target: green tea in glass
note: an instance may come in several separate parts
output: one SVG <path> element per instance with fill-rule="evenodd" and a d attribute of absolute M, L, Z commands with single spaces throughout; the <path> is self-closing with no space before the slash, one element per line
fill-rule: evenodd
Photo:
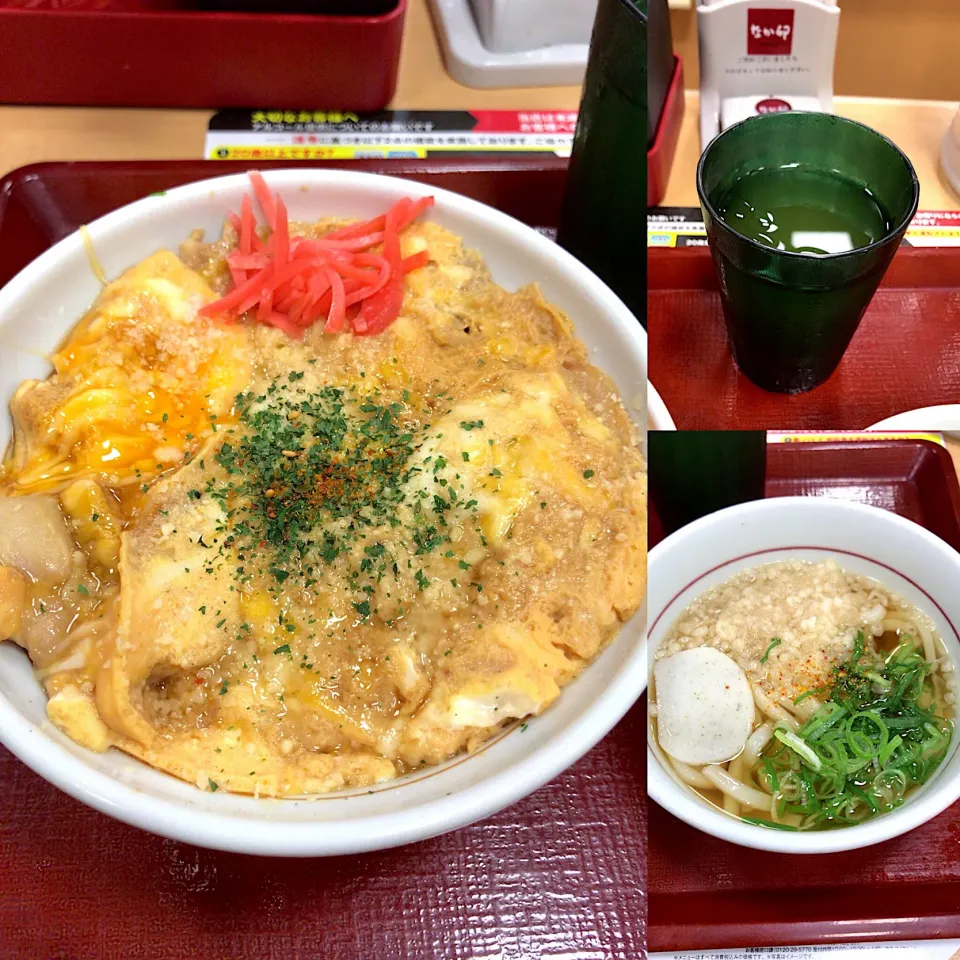
<path fill-rule="evenodd" d="M 795 393 L 812 389 L 827 380 L 837 368 L 916 211 L 920 186 L 910 161 L 892 142 L 866 126 L 828 114 L 787 112 L 754 117 L 732 126 L 708 145 L 698 166 L 697 185 L 716 271 L 731 349 L 739 370 L 760 387 L 776 392 Z"/>
<path fill-rule="evenodd" d="M 651 500 L 666 534 L 671 533 L 690 522 L 726 507 L 764 497 L 766 473 L 766 433 L 762 431 L 651 431 L 648 436 L 648 475 Z"/>

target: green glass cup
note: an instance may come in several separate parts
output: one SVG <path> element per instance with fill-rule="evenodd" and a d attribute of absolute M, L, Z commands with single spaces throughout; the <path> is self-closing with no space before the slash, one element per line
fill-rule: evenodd
<path fill-rule="evenodd" d="M 766 473 L 766 433 L 762 431 L 651 431 L 648 436 L 648 475 L 651 499 L 666 535 L 695 520 L 729 506 L 764 498 Z"/>
<path fill-rule="evenodd" d="M 772 392 L 793 393 L 808 391 L 826 381 L 837 368 L 912 219 L 919 202 L 919 181 L 909 159 L 889 140 L 863 124 L 823 113 L 786 112 L 752 117 L 729 128 L 708 145 L 698 164 L 697 186 L 719 286 L 731 351 L 740 371 L 757 385 Z M 796 201 L 801 218 L 819 212 L 828 221 L 844 215 L 861 244 L 838 252 L 804 252 L 774 248 L 775 233 L 762 240 L 746 236 L 726 221 L 737 220 L 724 205 L 726 197 L 746 195 L 741 185 L 759 181 L 758 176 L 767 178 L 767 196 L 806 196 L 815 202 Z"/>
<path fill-rule="evenodd" d="M 599 0 L 558 231 L 558 242 L 586 264 L 615 291 L 644 325 L 646 314 L 646 156 L 648 131 L 646 53 L 647 31 L 646 0 Z"/>

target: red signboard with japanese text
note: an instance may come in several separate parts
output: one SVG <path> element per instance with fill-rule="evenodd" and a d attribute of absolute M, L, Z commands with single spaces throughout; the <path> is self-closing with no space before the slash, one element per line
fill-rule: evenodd
<path fill-rule="evenodd" d="M 792 54 L 794 29 L 794 9 L 758 9 L 750 8 L 747 12 L 747 55 L 752 56 L 788 56 Z"/>

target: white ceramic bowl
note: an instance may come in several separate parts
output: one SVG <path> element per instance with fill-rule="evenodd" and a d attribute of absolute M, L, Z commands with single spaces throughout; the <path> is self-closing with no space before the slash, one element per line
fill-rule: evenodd
<path fill-rule="evenodd" d="M 647 401 L 648 429 L 653 430 L 663 430 L 676 431 L 675 424 L 663 401 L 652 384 L 648 382 L 647 389 Z"/>
<path fill-rule="evenodd" d="M 100 756 L 77 746 L 46 721 L 45 697 L 23 652 L 11 643 L 0 644 L 0 741 L 37 773 L 76 798 L 116 818 L 158 834 L 202 846 L 263 855 L 308 856 L 343 854 L 389 847 L 439 834 L 489 815 L 531 793 L 576 761 L 612 728 L 644 690 L 646 674 L 645 615 L 642 609 L 598 658 L 542 716 L 532 719 L 524 731 L 515 727 L 474 754 L 370 790 L 346 792 L 303 801 L 261 799 L 200 791 L 114 750 Z M 545 296 L 572 316 L 594 362 L 613 377 L 641 428 L 645 430 L 646 335 L 629 310 L 599 279 L 559 246 L 501 212 L 458 195 L 405 180 L 352 172 L 305 169 L 266 173 L 268 183 L 283 194 L 294 219 L 312 220 L 327 215 L 373 217 L 401 197 L 433 193 L 437 204 L 429 216 L 461 236 L 483 254 L 497 282 L 511 289 L 534 280 L 540 283 Z M 6 408 L 16 386 L 25 378 L 47 376 L 50 367 L 42 356 L 52 350 L 100 293 L 80 236 L 74 233 L 36 260 L 0 291 L 0 403 Z M 122 208 L 88 226 L 91 239 L 109 278 L 162 247 L 175 248 L 198 226 L 218 236 L 227 209 L 238 210 L 249 181 L 242 174 L 191 184 Z M 0 421 L 0 449 L 9 441 L 10 427 L 5 416 Z"/>
<path fill-rule="evenodd" d="M 678 616 L 699 594 L 747 568 L 784 559 L 818 560 L 832 557 L 845 569 L 876 579 L 926 612 L 933 620 L 952 658 L 960 664 L 960 590 L 960 555 L 946 543 L 915 523 L 883 510 L 858 503 L 808 497 L 789 497 L 758 501 L 722 510 L 682 528 L 650 551 L 648 603 L 650 622 L 648 645 L 650 659 Z M 690 825 L 711 835 L 746 847 L 788 853 L 825 853 L 865 847 L 898 836 L 937 816 L 960 797 L 960 735 L 958 731 L 946 759 L 932 778 L 897 810 L 855 826 L 829 831 L 793 833 L 745 824 L 704 801 L 679 783 L 650 735 L 648 745 L 648 793 L 657 803 Z"/>
<path fill-rule="evenodd" d="M 960 404 L 949 404 L 916 409 L 899 413 L 867 428 L 871 431 L 890 431 L 957 432 L 960 428 Z"/>

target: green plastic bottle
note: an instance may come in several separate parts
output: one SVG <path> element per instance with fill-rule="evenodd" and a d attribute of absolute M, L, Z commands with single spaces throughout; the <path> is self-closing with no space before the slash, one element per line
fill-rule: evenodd
<path fill-rule="evenodd" d="M 557 240 L 607 282 L 646 326 L 646 158 L 648 134 L 646 56 L 647 23 L 646 0 L 600 0 L 594 27 Z"/>
<path fill-rule="evenodd" d="M 666 535 L 699 518 L 736 504 L 764 498 L 766 473 L 766 434 L 762 431 L 651 431 L 649 435 L 649 477 L 651 498 Z"/>

